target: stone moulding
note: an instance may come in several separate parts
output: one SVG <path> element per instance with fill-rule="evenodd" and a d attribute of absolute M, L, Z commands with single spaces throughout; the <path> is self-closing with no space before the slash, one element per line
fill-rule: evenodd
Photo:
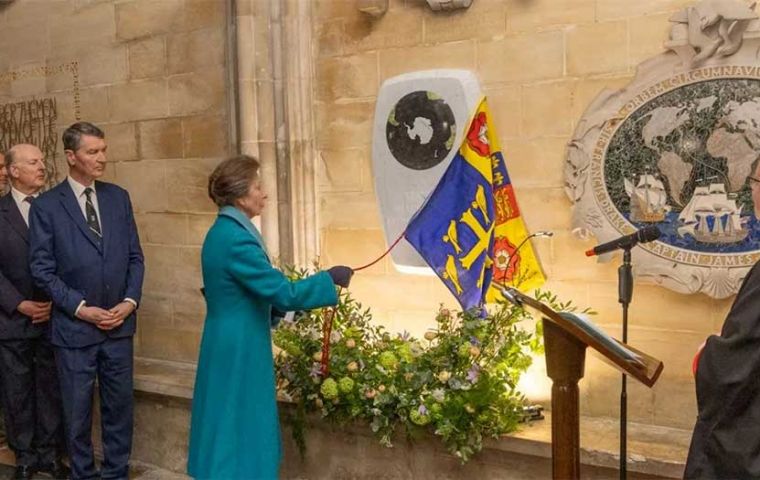
<path fill-rule="evenodd" d="M 640 187 L 651 166 L 659 167 L 660 184 L 669 194 L 665 212 L 674 212 L 659 224 L 671 222 L 676 233 L 666 239 L 642 245 L 632 251 L 636 276 L 681 293 L 703 293 L 714 298 L 724 298 L 736 293 L 751 266 L 760 259 L 760 245 L 749 231 L 750 242 L 735 243 L 733 247 L 707 244 L 695 234 L 693 241 L 681 231 L 688 219 L 686 212 L 692 197 L 684 196 L 701 186 L 718 182 L 699 175 L 696 157 L 681 156 L 674 160 L 675 153 L 687 152 L 696 155 L 707 152 L 715 156 L 715 130 L 721 130 L 726 139 L 750 125 L 760 125 L 760 107 L 751 118 L 739 115 L 750 115 L 756 111 L 744 109 L 745 105 L 705 94 L 695 99 L 694 89 L 722 92 L 733 87 L 735 81 L 748 82 L 752 89 L 760 88 L 760 22 L 752 4 L 739 0 L 704 0 L 684 9 L 671 18 L 672 27 L 664 52 L 640 64 L 632 81 L 620 91 L 604 90 L 592 101 L 580 120 L 567 148 L 564 170 L 566 193 L 574 205 L 572 224 L 574 234 L 581 239 L 593 234 L 600 243 L 633 232 L 643 224 L 634 225 L 635 177 Z M 760 152 L 750 139 L 750 156 L 719 174 L 729 191 L 723 196 L 734 199 L 746 194 L 745 180 Z M 620 154 L 619 143 L 612 152 L 609 147 L 621 138 L 629 139 L 626 120 L 650 122 L 664 129 L 661 136 L 646 132 L 646 124 L 640 131 L 641 155 Z M 713 129 L 704 143 L 693 143 L 692 131 L 678 129 L 693 112 L 699 115 L 712 112 Z M 681 184 L 666 167 L 677 161 L 682 180 L 685 171 L 690 180 Z M 612 183 L 626 180 L 629 199 Z M 676 113 L 659 122 L 652 120 L 666 109 Z M 746 103 L 760 106 L 760 95 L 753 96 Z M 622 162 L 622 158 L 642 159 L 640 164 Z M 664 143 L 674 139 L 681 143 L 674 149 Z M 613 254 L 606 254 L 599 261 L 609 261 Z M 635 149 L 636 145 L 622 143 L 624 148 Z M 742 182 L 727 180 L 732 174 Z M 709 227 L 711 232 L 718 228 L 714 223 Z M 742 125 L 737 130 L 736 117 Z M 701 226 L 701 220 L 690 224 Z"/>
<path fill-rule="evenodd" d="M 454 10 L 458 9 L 469 8 L 473 0 L 427 0 L 428 5 L 435 11 L 446 10 Z"/>
<path fill-rule="evenodd" d="M 379 17 L 385 14 L 388 9 L 389 0 L 358 0 L 357 8 L 364 13 L 368 14 L 374 17 Z"/>
<path fill-rule="evenodd" d="M 385 14 L 388 9 L 389 0 L 357 0 L 357 9 L 374 17 L 379 17 Z M 469 8 L 473 0 L 425 0 L 433 11 L 443 11 Z"/>

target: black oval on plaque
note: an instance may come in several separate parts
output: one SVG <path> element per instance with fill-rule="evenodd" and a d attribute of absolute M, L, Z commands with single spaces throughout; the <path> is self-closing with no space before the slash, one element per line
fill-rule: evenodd
<path fill-rule="evenodd" d="M 406 95 L 399 100 L 391 111 L 386 126 L 386 137 L 389 148 L 395 159 L 408 168 L 416 170 L 424 170 L 434 167 L 444 160 L 452 148 L 456 135 L 456 127 L 454 115 L 450 106 L 438 95 L 429 91 L 416 91 Z"/>

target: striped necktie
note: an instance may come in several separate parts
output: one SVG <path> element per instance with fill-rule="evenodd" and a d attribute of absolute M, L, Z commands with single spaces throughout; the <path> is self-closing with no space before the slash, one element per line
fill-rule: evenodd
<path fill-rule="evenodd" d="M 85 208 L 86 218 L 87 223 L 90 229 L 100 238 L 102 237 L 101 227 L 99 221 L 98 216 L 91 198 L 93 192 L 92 188 L 88 187 L 84 190 L 86 198 Z"/>

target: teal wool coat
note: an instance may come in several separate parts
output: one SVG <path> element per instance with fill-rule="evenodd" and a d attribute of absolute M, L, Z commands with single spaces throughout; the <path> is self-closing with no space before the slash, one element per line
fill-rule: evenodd
<path fill-rule="evenodd" d="M 242 212 L 232 207 L 223 207 L 206 237 L 202 251 L 202 269 L 207 311 L 201 345 L 193 400 L 188 465 L 188 473 L 194 478 L 213 479 L 277 479 L 281 455 L 280 433 L 275 390 L 275 377 L 271 344 L 271 312 L 273 307 L 281 311 L 301 310 L 336 304 L 338 300 L 333 282 L 325 271 L 299 281 L 291 281 L 271 265 L 258 230 Z"/>

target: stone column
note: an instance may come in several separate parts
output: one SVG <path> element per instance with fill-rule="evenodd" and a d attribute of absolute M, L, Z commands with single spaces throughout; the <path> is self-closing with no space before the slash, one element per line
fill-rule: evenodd
<path fill-rule="evenodd" d="M 312 83 L 314 78 L 312 60 L 312 6 L 310 0 L 236 0 L 237 35 L 238 107 L 240 152 L 257 156 L 262 163 L 261 176 L 269 197 L 269 205 L 261 219 L 262 232 L 272 257 L 280 258 L 284 262 L 304 265 L 317 256 L 318 240 L 316 218 L 314 128 L 312 114 Z"/>
<path fill-rule="evenodd" d="M 289 199 L 291 207 L 291 245 L 293 260 L 300 265 L 306 265 L 317 257 L 319 249 L 316 192 L 316 170 L 317 154 L 315 142 L 314 101 L 314 88 L 315 76 L 313 44 L 312 0 L 287 1 L 283 0 L 274 0 L 288 5 L 284 22 L 283 55 L 286 78 L 284 83 L 287 115 L 286 119 L 288 135 L 291 182 L 291 194 Z"/>

